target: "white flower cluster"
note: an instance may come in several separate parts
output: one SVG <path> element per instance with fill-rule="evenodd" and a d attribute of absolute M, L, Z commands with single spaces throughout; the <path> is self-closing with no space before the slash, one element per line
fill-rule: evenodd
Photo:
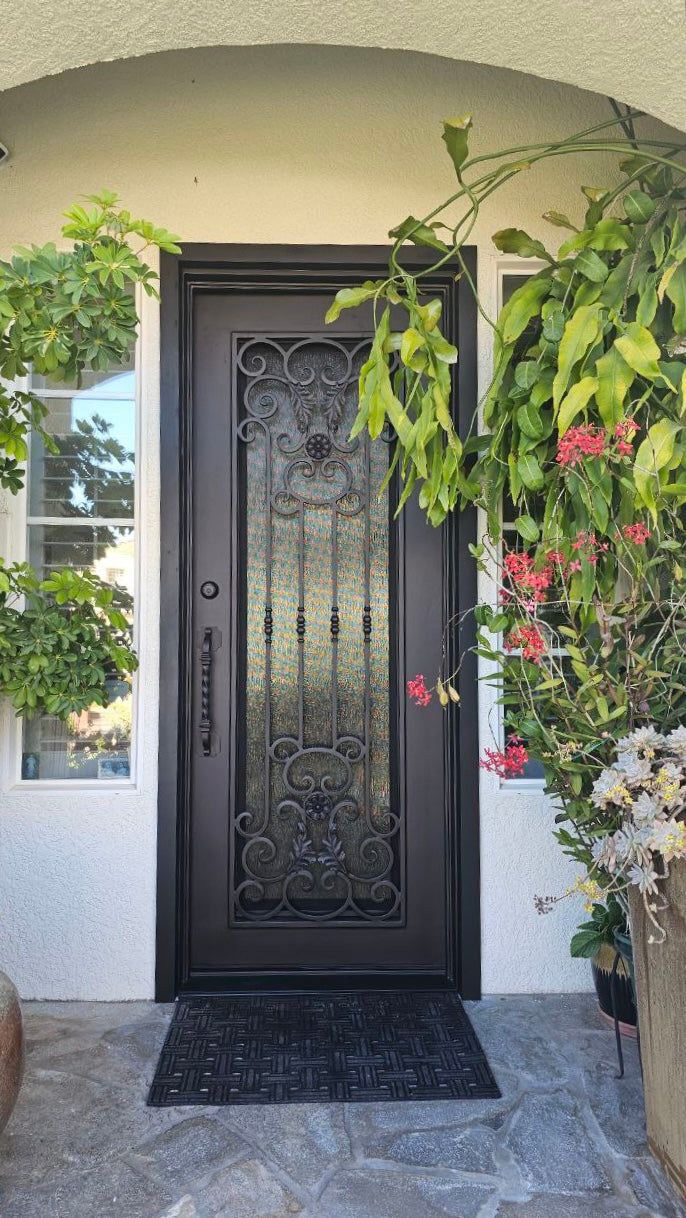
<path fill-rule="evenodd" d="M 633 884 L 640 890 L 649 909 L 655 910 L 648 902 L 658 894 L 658 881 L 666 877 L 671 860 L 686 857 L 686 729 L 683 725 L 664 736 L 651 726 L 638 729 L 617 742 L 617 761 L 609 768 L 604 770 L 595 782 L 591 798 L 595 807 L 622 813 L 621 827 L 611 835 L 597 839 L 592 849 L 595 865 L 606 872 L 623 888 Z"/>

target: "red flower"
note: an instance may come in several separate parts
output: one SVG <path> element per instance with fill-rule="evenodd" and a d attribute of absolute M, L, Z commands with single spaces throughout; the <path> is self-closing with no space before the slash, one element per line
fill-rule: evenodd
<path fill-rule="evenodd" d="M 574 467 L 582 462 L 587 457 L 597 457 L 602 456 L 605 450 L 606 436 L 604 431 L 592 424 L 586 424 L 569 429 L 559 441 L 556 460 L 561 466 Z"/>
<path fill-rule="evenodd" d="M 533 558 L 528 554 L 510 550 L 504 557 L 503 561 L 506 572 L 510 580 L 516 587 L 519 593 L 524 595 L 528 601 L 540 603 L 545 600 L 545 594 L 552 581 L 552 571 L 549 563 L 540 571 L 535 570 Z"/>
<path fill-rule="evenodd" d="M 593 551 L 597 545 L 597 538 L 594 532 L 589 533 L 582 530 L 572 544 L 572 550 L 577 551 L 587 548 L 589 548 Z"/>
<path fill-rule="evenodd" d="M 613 435 L 616 441 L 615 452 L 621 456 L 633 456 L 633 443 L 635 436 L 639 429 L 639 426 L 634 419 L 629 418 L 618 422 L 615 426 Z"/>
<path fill-rule="evenodd" d="M 627 439 L 631 440 L 635 434 L 639 430 L 639 426 L 634 419 L 628 418 L 617 423 L 614 430 L 614 437 L 620 439 Z"/>
<path fill-rule="evenodd" d="M 529 759 L 527 751 L 520 737 L 512 735 L 508 740 L 504 750 L 485 749 L 484 756 L 480 762 L 480 767 L 503 778 L 511 778 L 521 776 Z"/>
<path fill-rule="evenodd" d="M 505 649 L 509 651 L 520 647 L 523 658 L 539 664 L 542 656 L 546 649 L 545 640 L 536 626 L 532 625 L 519 625 L 511 631 L 505 642 Z"/>
<path fill-rule="evenodd" d="M 651 534 L 650 530 L 644 523 L 639 522 L 627 525 L 623 527 L 622 532 L 625 539 L 636 545 L 643 545 Z"/>
<path fill-rule="evenodd" d="M 428 706 L 432 698 L 432 692 L 426 687 L 424 675 L 418 674 L 412 679 L 407 681 L 407 691 L 408 695 L 418 706 L 423 707 Z"/>

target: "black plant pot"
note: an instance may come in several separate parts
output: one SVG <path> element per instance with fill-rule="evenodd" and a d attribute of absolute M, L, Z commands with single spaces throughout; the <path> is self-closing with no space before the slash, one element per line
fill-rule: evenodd
<path fill-rule="evenodd" d="M 606 944 L 591 962 L 593 979 L 600 1009 L 606 1019 L 613 1021 L 612 986 L 612 970 L 617 950 Z M 626 1026 L 627 1031 L 636 1027 L 637 1018 L 632 979 L 630 969 L 623 952 L 617 947 L 622 957 L 614 979 L 615 1005 L 617 1018 L 621 1024 Z"/>

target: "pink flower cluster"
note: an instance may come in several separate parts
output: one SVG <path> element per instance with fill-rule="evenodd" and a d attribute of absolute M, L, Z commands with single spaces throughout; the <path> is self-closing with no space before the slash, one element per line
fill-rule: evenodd
<path fill-rule="evenodd" d="M 567 467 L 574 467 L 583 462 L 586 457 L 593 457 L 602 456 L 605 450 L 606 434 L 602 429 L 592 424 L 587 424 L 571 428 L 559 439 L 556 461 L 561 465 Z"/>
<path fill-rule="evenodd" d="M 650 529 L 644 523 L 638 522 L 633 524 L 625 525 L 622 530 L 624 538 L 636 545 L 644 545 L 646 541 L 651 535 Z"/>
<path fill-rule="evenodd" d="M 546 592 L 552 582 L 553 575 L 549 562 L 542 570 L 536 571 L 534 565 L 534 559 L 528 554 L 510 550 L 504 557 L 503 562 L 507 575 L 520 594 L 527 596 L 531 603 L 540 603 L 546 600 Z"/>
<path fill-rule="evenodd" d="M 580 464 L 588 457 L 600 457 L 604 455 L 626 457 L 633 456 L 633 441 L 640 427 L 633 418 L 629 418 L 616 423 L 613 434 L 614 448 L 606 449 L 608 438 L 604 429 L 594 424 L 585 424 L 570 428 L 559 441 L 556 457 L 557 463 L 564 467 L 574 468 Z"/>
<path fill-rule="evenodd" d="M 546 649 L 545 639 L 539 630 L 535 625 L 519 625 L 512 629 L 504 643 L 505 650 L 509 651 L 520 647 L 523 658 L 537 664 L 541 662 L 542 656 Z"/>
<path fill-rule="evenodd" d="M 521 776 L 529 759 L 527 751 L 519 736 L 511 735 L 508 740 L 504 750 L 485 749 L 480 765 L 483 769 L 505 779 Z"/>
<path fill-rule="evenodd" d="M 427 688 L 423 674 L 417 674 L 414 678 L 407 681 L 407 692 L 409 697 L 415 702 L 417 706 L 424 707 L 428 706 L 432 699 L 432 692 Z"/>
<path fill-rule="evenodd" d="M 599 542 L 594 532 L 581 531 L 571 545 L 572 551 L 578 554 L 592 565 L 596 565 L 601 555 L 607 553 L 610 547 L 608 542 Z M 570 560 L 567 570 L 570 574 L 581 570 L 582 564 L 580 558 Z"/>

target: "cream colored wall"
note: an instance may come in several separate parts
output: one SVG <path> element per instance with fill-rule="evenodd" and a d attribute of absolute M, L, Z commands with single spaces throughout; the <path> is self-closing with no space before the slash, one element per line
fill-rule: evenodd
<path fill-rule="evenodd" d="M 12 159 L 0 172 L 0 248 L 56 237 L 58 215 L 72 200 L 105 186 L 118 190 L 130 209 L 178 231 L 186 241 L 351 243 L 382 242 L 390 225 L 411 211 L 418 216 L 453 185 L 452 169 L 439 136 L 442 117 L 470 109 L 475 116 L 474 150 L 562 135 L 601 120 L 610 110 L 604 98 L 512 73 L 413 54 L 304 47 L 184 51 L 83 69 L 0 94 L 0 133 L 12 150 Z M 153 988 L 158 614 L 158 340 L 156 308 L 146 303 L 143 332 L 143 541 L 138 790 L 134 793 L 5 790 L 0 807 L 0 964 L 13 974 L 25 996 L 121 998 L 150 997 Z M 490 992 L 587 988 L 588 968 L 568 958 L 567 941 L 577 912 L 570 904 L 545 920 L 534 915 L 533 895 L 562 889 L 570 876 L 550 835 L 552 815 L 539 791 L 500 791 L 490 775 L 482 776 L 482 865 L 484 988 Z M 481 291 L 495 309 L 498 265 L 489 233 L 513 222 L 552 242 L 560 236 L 538 218 L 547 207 L 581 214 L 577 183 L 604 184 L 605 166 L 587 161 L 552 164 L 511 184 L 480 221 L 474 235 L 479 248 Z M 479 353 L 482 384 L 488 375 L 489 336 L 482 328 Z M 489 690 L 481 689 L 482 740 L 489 742 Z"/>
<path fill-rule="evenodd" d="M 410 50 L 513 69 L 612 95 L 686 129 L 686 20 L 682 0 L 500 0 L 322 0 L 253 0 L 248 4 L 214 0 L 82 0 L 24 0 L 13 5 L 4 0 L 0 52 L 0 90 L 70 68 L 157 51 L 206 46 L 268 44 L 316 44 Z"/>

